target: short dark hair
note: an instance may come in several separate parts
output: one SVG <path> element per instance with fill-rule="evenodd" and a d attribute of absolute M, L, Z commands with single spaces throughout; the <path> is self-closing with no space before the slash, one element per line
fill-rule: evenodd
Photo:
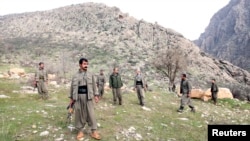
<path fill-rule="evenodd" d="M 214 78 L 211 80 L 216 81 Z"/>
<path fill-rule="evenodd" d="M 41 64 L 45 64 L 43 62 L 39 62 L 39 67 Z"/>
<path fill-rule="evenodd" d="M 182 74 L 183 77 L 186 77 L 186 74 Z"/>
<path fill-rule="evenodd" d="M 89 61 L 85 58 L 81 58 L 79 61 L 79 64 L 82 64 L 83 62 L 87 62 Z"/>

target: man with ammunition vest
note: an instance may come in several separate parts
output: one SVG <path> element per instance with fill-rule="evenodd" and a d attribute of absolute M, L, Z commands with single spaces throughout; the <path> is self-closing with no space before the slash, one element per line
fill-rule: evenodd
<path fill-rule="evenodd" d="M 144 106 L 145 102 L 144 100 L 145 96 L 145 93 L 147 89 L 147 83 L 144 77 L 141 73 L 140 69 L 137 69 L 136 71 L 136 75 L 134 79 L 134 90 L 136 91 L 139 102 L 140 105 L 143 106 Z"/>
<path fill-rule="evenodd" d="M 97 104 L 98 100 L 99 102 L 99 95 L 97 89 L 94 75 L 88 71 L 87 72 L 88 64 L 88 60 L 85 58 L 81 58 L 79 61 L 79 66 L 80 68 L 78 72 L 73 76 L 71 84 L 70 94 L 69 99 L 70 97 L 70 103 L 74 103 L 75 121 L 75 126 L 78 131 L 77 137 L 77 140 L 83 140 L 84 136 L 84 132 L 83 131 L 86 124 L 87 122 L 90 127 L 91 125 L 92 134 L 91 132 L 91 137 L 95 139 L 100 140 L 101 138 L 99 134 L 96 130 L 97 130 L 97 123 L 94 111 L 94 107 L 93 98 Z"/>

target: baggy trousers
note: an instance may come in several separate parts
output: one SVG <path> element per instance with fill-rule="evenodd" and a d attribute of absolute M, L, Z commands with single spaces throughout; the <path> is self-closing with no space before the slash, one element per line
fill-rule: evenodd
<path fill-rule="evenodd" d="M 112 88 L 113 98 L 114 103 L 116 103 L 117 99 L 118 98 L 120 105 L 122 103 L 122 99 L 121 90 L 120 88 Z"/>
<path fill-rule="evenodd" d="M 144 102 L 145 93 L 144 95 L 144 90 L 142 86 L 143 85 L 136 85 L 136 89 L 137 95 L 140 105 L 144 106 L 142 105 L 146 104 Z"/>
<path fill-rule="evenodd" d="M 214 102 L 215 104 L 217 101 L 217 92 L 212 92 L 212 99 Z"/>
<path fill-rule="evenodd" d="M 87 95 L 88 94 L 78 94 L 78 99 L 75 104 L 75 126 L 77 130 L 82 131 L 84 131 L 83 130 L 87 122 L 89 126 L 91 126 L 92 131 L 97 129 L 97 125 L 96 118 L 94 112 L 94 105 L 92 100 L 88 100 Z"/>
<path fill-rule="evenodd" d="M 48 97 L 48 93 L 47 86 L 43 80 L 39 80 L 37 83 L 37 86 L 38 92 L 41 96 L 45 98 Z"/>
<path fill-rule="evenodd" d="M 99 94 L 102 98 L 103 97 L 104 91 L 104 86 L 100 85 L 98 88 Z"/>
<path fill-rule="evenodd" d="M 187 94 L 183 94 L 181 97 L 181 108 L 182 108 L 186 107 L 184 106 L 187 105 L 191 108 L 194 108 L 193 104 L 192 106 L 191 98 L 186 96 L 188 95 Z"/>

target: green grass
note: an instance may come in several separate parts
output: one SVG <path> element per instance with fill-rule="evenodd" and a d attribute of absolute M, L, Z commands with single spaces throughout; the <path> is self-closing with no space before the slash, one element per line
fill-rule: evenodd
<path fill-rule="evenodd" d="M 136 139 L 131 135 L 127 137 L 122 132 L 127 132 L 129 128 L 134 127 L 136 132 L 142 136 L 144 141 L 165 141 L 173 139 L 177 141 L 203 141 L 207 140 L 207 124 L 219 123 L 228 124 L 243 124 L 247 123 L 250 124 L 250 119 L 244 116 L 250 113 L 250 104 L 243 102 L 232 100 L 219 100 L 219 106 L 215 106 L 210 102 L 204 102 L 200 100 L 194 99 L 192 101 L 197 109 L 197 113 L 191 113 L 186 106 L 184 113 L 181 114 L 176 112 L 179 106 L 180 99 L 172 93 L 157 90 L 152 92 L 147 92 L 145 100 L 146 106 L 152 110 L 148 111 L 143 110 L 139 104 L 135 93 L 129 93 L 123 94 L 123 105 L 113 105 L 111 91 L 106 91 L 103 98 L 99 103 L 95 104 L 95 110 L 97 121 L 101 126 L 97 128 L 100 133 L 103 141 L 110 141 L 123 140 L 134 140 Z M 0 99 L 0 141 L 11 141 L 15 140 L 26 141 L 53 141 L 58 138 L 63 134 L 65 140 L 74 140 L 77 133 L 76 131 L 71 131 L 67 128 L 68 124 L 66 122 L 67 112 L 66 107 L 68 104 L 69 100 L 67 96 L 69 89 L 65 87 L 61 88 L 50 88 L 50 99 L 46 101 L 40 100 L 37 94 L 31 94 L 13 93 L 13 90 L 18 91 L 21 85 L 16 80 L 0 80 L 0 93 L 10 96 L 12 98 Z M 49 131 L 49 135 L 45 137 L 40 137 L 39 134 L 44 131 Z M 87 134 L 84 140 L 94 141 Z M 230 115 L 230 119 L 225 118 L 229 113 Z M 231 114 L 228 110 L 233 112 Z M 85 127 L 89 130 L 88 126 Z"/>

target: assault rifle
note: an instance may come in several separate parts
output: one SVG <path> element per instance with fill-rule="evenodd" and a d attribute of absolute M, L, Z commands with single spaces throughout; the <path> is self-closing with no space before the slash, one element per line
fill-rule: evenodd
<path fill-rule="evenodd" d="M 36 80 L 34 80 L 33 85 L 34 89 L 33 90 L 34 92 L 37 87 L 37 83 Z"/>
<path fill-rule="evenodd" d="M 73 99 L 67 107 L 68 112 L 67 119 L 67 123 L 71 123 L 72 119 L 72 115 L 74 111 L 74 106 L 75 102 Z"/>

